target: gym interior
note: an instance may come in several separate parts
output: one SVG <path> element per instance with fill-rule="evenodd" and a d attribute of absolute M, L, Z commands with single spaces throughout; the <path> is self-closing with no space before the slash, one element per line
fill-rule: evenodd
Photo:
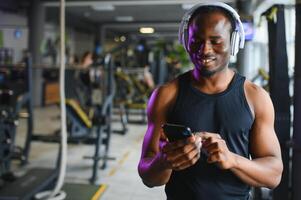
<path fill-rule="evenodd" d="M 106 200 L 142 200 L 165 199 L 164 187 L 147 188 L 138 175 L 137 167 L 140 157 L 143 138 L 147 127 L 147 114 L 146 110 L 149 97 L 155 88 L 172 80 L 180 74 L 192 69 L 193 65 L 178 39 L 178 30 L 183 14 L 195 4 L 203 2 L 202 0 L 96 0 L 92 1 L 86 0 L 0 0 L 0 200 L 62 199 L 79 200 L 97 199 Z M 245 34 L 245 47 L 235 56 L 231 57 L 229 66 L 268 92 L 273 102 L 275 111 L 275 129 L 280 143 L 284 168 L 280 185 L 276 189 L 252 188 L 252 200 L 301 200 L 301 194 L 301 122 L 301 39 L 301 0 L 223 0 L 240 14 Z"/>

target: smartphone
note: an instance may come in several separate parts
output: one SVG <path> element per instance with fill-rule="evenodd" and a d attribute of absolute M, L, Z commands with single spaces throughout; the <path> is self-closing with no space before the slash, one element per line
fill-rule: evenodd
<path fill-rule="evenodd" d="M 173 142 L 177 140 L 181 140 L 189 137 L 193 134 L 192 133 L 190 128 L 183 125 L 167 123 L 163 124 L 165 125 L 162 125 L 163 130 L 166 136 L 170 142 Z"/>

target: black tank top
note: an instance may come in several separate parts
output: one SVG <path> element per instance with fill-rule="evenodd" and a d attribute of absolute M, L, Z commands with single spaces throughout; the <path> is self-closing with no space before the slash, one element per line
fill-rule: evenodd
<path fill-rule="evenodd" d="M 168 117 L 168 123 L 182 124 L 190 127 L 193 132 L 203 131 L 219 133 L 226 143 L 230 151 L 244 157 L 249 158 L 249 142 L 250 130 L 253 123 L 253 117 L 245 96 L 244 89 L 244 84 L 245 78 L 236 73 L 228 87 L 225 91 L 215 94 L 206 94 L 200 91 L 191 85 L 190 76 L 189 72 L 179 76 L 179 92 L 174 106 Z M 201 152 L 201 157 L 196 164 L 184 170 L 178 171 L 173 171 L 169 181 L 166 185 L 165 189 L 168 200 L 245 200 L 249 198 L 250 187 L 244 183 L 235 175 L 229 170 L 221 170 L 214 164 L 208 164 L 206 160 L 207 158 L 205 154 Z"/>

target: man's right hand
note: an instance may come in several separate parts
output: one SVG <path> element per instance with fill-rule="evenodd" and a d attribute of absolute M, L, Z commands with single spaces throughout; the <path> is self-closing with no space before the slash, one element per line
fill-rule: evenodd
<path fill-rule="evenodd" d="M 176 170 L 176 171 L 185 169 L 193 165 L 197 162 L 200 157 L 200 154 L 202 145 L 202 141 L 201 137 L 196 136 L 192 135 L 192 136 L 186 139 L 181 140 L 173 142 L 163 142 L 163 144 L 159 154 L 164 164 L 165 168 Z"/>

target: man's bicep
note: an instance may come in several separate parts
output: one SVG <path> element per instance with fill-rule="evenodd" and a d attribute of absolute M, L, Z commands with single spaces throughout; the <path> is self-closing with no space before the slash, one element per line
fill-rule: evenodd
<path fill-rule="evenodd" d="M 264 157 L 269 156 L 276 156 L 276 157 L 280 156 L 280 148 L 278 140 L 276 135 L 274 129 L 266 125 L 259 125 L 262 127 L 252 130 L 250 141 L 251 152 L 250 152 L 253 159 L 256 158 Z"/>
<path fill-rule="evenodd" d="M 152 123 L 149 123 L 148 126 L 147 130 L 145 134 L 143 142 L 142 157 L 144 158 L 149 157 L 147 158 L 155 156 L 156 154 L 159 150 L 159 141 L 161 136 L 160 135 L 160 131 L 156 130 L 159 129 L 154 126 L 157 126 Z"/>
<path fill-rule="evenodd" d="M 165 91 L 161 89 L 154 90 L 154 92 L 149 100 L 148 105 L 147 111 L 148 123 L 147 130 L 145 134 L 143 143 L 142 156 L 143 158 L 148 157 L 152 157 L 158 153 L 160 144 L 160 140 L 164 137 L 163 136 L 161 125 L 166 122 L 166 114 L 168 109 L 169 103 L 166 99 L 167 98 L 163 98 L 164 96 Z"/>
<path fill-rule="evenodd" d="M 280 146 L 274 128 L 274 110 L 272 102 L 268 94 L 259 94 L 260 103 L 255 106 L 255 119 L 253 124 L 252 129 L 250 140 L 250 146 L 252 158 L 257 158 L 269 156 L 273 156 L 280 157 L 281 155 Z"/>

